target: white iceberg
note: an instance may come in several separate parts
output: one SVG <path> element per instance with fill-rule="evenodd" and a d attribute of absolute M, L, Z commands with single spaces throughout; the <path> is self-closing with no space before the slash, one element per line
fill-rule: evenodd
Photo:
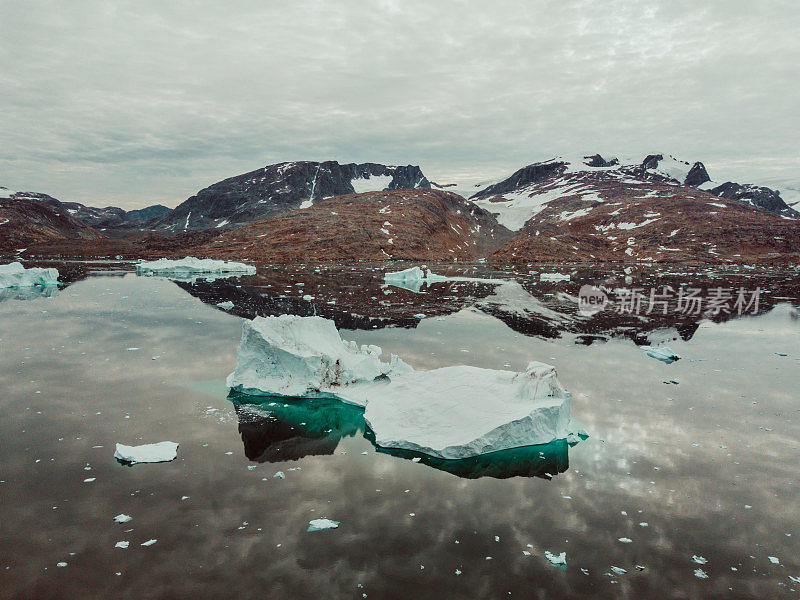
<path fill-rule="evenodd" d="M 14 262 L 4 265 L 0 265 L 0 289 L 5 288 L 23 288 L 37 286 L 49 286 L 57 284 L 58 270 L 54 268 L 26 268 L 19 262 Z"/>
<path fill-rule="evenodd" d="M 244 322 L 236 369 L 227 379 L 228 386 L 236 391 L 253 395 L 278 395 L 298 397 L 329 396 L 366 408 L 364 416 L 374 435 L 377 446 L 411 450 L 447 459 L 463 458 L 501 450 L 546 443 L 567 437 L 570 432 L 570 395 L 561 385 L 552 366 L 532 361 L 524 373 L 457 366 L 417 372 L 393 354 L 389 362 L 380 361 L 381 348 L 374 346 L 362 346 L 342 341 L 333 322 L 322 318 L 281 315 Z"/>
<path fill-rule="evenodd" d="M 179 444 L 169 441 L 163 442 L 134 446 L 129 446 L 117 443 L 114 457 L 119 460 L 130 464 L 166 462 L 176 459 Z"/>
<path fill-rule="evenodd" d="M 385 273 L 384 280 L 391 285 L 404 288 L 414 292 L 419 292 L 423 283 L 430 283 L 440 281 L 447 281 L 447 277 L 435 274 L 425 267 L 419 267 L 415 266 L 401 271 Z"/>
<path fill-rule="evenodd" d="M 333 321 L 318 317 L 300 317 L 293 314 L 258 318 L 244 322 L 236 369 L 227 378 L 228 388 L 252 395 L 276 395 L 298 397 L 317 395 L 337 397 L 364 406 L 363 396 L 354 392 L 356 388 L 392 374 L 412 371 L 410 367 L 394 355 L 388 363 L 380 361 L 381 348 L 374 346 L 358 346 L 353 342 L 342 341 Z"/>
<path fill-rule="evenodd" d="M 557 566 L 566 566 L 566 552 L 561 552 L 560 554 L 556 554 L 549 551 L 545 551 L 545 556 L 550 563 Z"/>
<path fill-rule="evenodd" d="M 540 281 L 560 281 L 564 280 L 569 281 L 570 279 L 570 274 L 554 273 L 540 273 Z"/>
<path fill-rule="evenodd" d="M 192 256 L 176 260 L 164 258 L 153 261 L 147 261 L 136 264 L 136 272 L 140 275 L 166 275 L 189 276 L 197 274 L 256 274 L 256 267 L 242 263 L 209 259 L 199 259 Z"/>
<path fill-rule="evenodd" d="M 230 310 L 234 308 L 234 303 L 231 301 L 222 301 L 224 302 L 217 303 L 216 306 L 225 310 Z"/>
<path fill-rule="evenodd" d="M 659 348 L 648 346 L 641 347 L 644 349 L 647 355 L 668 364 L 678 360 L 682 358 L 668 347 L 663 347 Z"/>
<path fill-rule="evenodd" d="M 328 529 L 333 529 L 338 528 L 340 522 L 322 518 L 320 519 L 316 519 L 309 521 L 309 526 L 306 532 L 313 532 L 320 531 Z"/>
<path fill-rule="evenodd" d="M 447 459 L 458 459 L 501 450 L 546 443 L 567 437 L 570 432 L 570 395 L 561 385 L 552 366 L 532 361 L 524 373 L 459 366 L 414 372 L 393 378 L 388 386 L 375 389 L 366 407 L 365 420 L 374 433 L 376 445 L 384 447 L 405 449 Z"/>

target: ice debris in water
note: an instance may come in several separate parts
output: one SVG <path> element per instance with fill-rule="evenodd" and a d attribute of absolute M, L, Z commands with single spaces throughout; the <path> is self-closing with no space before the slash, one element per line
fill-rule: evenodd
<path fill-rule="evenodd" d="M 772 556 L 768 556 L 769 561 L 773 564 L 780 564 L 780 559 L 777 557 Z"/>
<path fill-rule="evenodd" d="M 114 522 L 119 523 L 124 523 L 128 522 L 132 520 L 132 517 L 123 513 L 120 514 L 114 517 Z"/>
<path fill-rule="evenodd" d="M 285 479 L 285 475 L 283 471 L 277 471 L 273 476 L 273 478 L 284 479 Z"/>
<path fill-rule="evenodd" d="M 234 303 L 231 301 L 226 301 L 218 303 L 217 302 L 216 306 L 225 310 L 230 310 L 234 308 Z"/>
<path fill-rule="evenodd" d="M 157 539 L 150 539 L 145 542 L 142 543 L 141 546 L 146 546 L 144 547 L 150 546 L 156 543 L 157 541 Z"/>
<path fill-rule="evenodd" d="M 616 566 L 611 566 L 611 571 L 618 575 L 626 574 L 627 570 L 624 569 Z"/>
<path fill-rule="evenodd" d="M 554 273 L 541 273 L 539 277 L 540 281 L 555 281 L 570 280 L 570 274 Z"/>
<path fill-rule="evenodd" d="M 256 267 L 242 263 L 209 259 L 199 259 L 192 256 L 177 260 L 162 258 L 155 261 L 147 261 L 136 264 L 136 273 L 142 275 L 165 274 L 187 274 L 204 273 L 215 274 L 219 273 L 256 274 Z"/>
<path fill-rule="evenodd" d="M 322 518 L 309 521 L 309 526 L 306 532 L 312 532 L 330 529 L 338 528 L 340 522 Z"/>
<path fill-rule="evenodd" d="M 695 555 L 692 556 L 692 561 L 696 563 L 697 564 L 705 564 L 707 563 L 707 559 L 701 556 Z"/>
<path fill-rule="evenodd" d="M 444 458 L 461 458 L 506 449 L 545 443 L 566 438 L 570 431 L 570 396 L 559 383 L 553 366 L 531 361 L 524 373 L 459 366 L 417 372 L 394 355 L 388 363 L 380 361 L 381 349 L 376 346 L 362 346 L 342 341 L 333 322 L 322 318 L 282 315 L 277 317 L 261 317 L 244 322 L 236 369 L 226 380 L 230 388 L 248 394 L 302 397 L 329 396 L 353 404 L 366 407 L 365 418 L 379 446 L 407 449 Z"/>
<path fill-rule="evenodd" d="M 168 441 L 158 443 L 146 444 L 138 446 L 126 446 L 117 442 L 114 457 L 120 461 L 132 464 L 143 463 L 148 463 L 167 462 L 175 459 L 177 455 L 177 449 L 180 444 Z"/>
<path fill-rule="evenodd" d="M 39 286 L 57 285 L 58 269 L 52 268 L 26 268 L 19 262 L 13 262 L 9 264 L 0 265 L 0 289 L 5 288 L 17 288 Z"/>
<path fill-rule="evenodd" d="M 115 544 L 115 548 L 127 549 L 129 546 L 130 542 L 128 541 L 119 541 Z"/>
<path fill-rule="evenodd" d="M 401 271 L 385 273 L 384 278 L 387 282 L 398 281 L 406 281 L 404 282 L 421 280 L 436 281 L 441 281 L 446 279 L 446 277 L 432 273 L 430 270 L 423 267 L 415 266 Z"/>
<path fill-rule="evenodd" d="M 545 556 L 549 562 L 555 565 L 562 565 L 566 566 L 566 552 L 562 552 L 559 554 L 555 554 L 549 551 L 545 551 Z"/>
<path fill-rule="evenodd" d="M 695 569 L 694 574 L 697 578 L 702 579 L 706 579 L 709 577 L 708 576 L 703 569 L 697 568 L 699 569 Z"/>
<path fill-rule="evenodd" d="M 641 347 L 645 350 L 647 355 L 668 364 L 678 360 L 682 358 L 668 347 L 658 348 L 650 346 Z"/>

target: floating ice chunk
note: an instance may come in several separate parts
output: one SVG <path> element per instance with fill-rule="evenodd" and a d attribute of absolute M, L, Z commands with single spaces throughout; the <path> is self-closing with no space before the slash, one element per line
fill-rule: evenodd
<path fill-rule="evenodd" d="M 23 288 L 27 287 L 57 285 L 58 270 L 54 268 L 25 268 L 20 262 L 13 262 L 5 265 L 0 265 L 0 289 L 5 288 Z"/>
<path fill-rule="evenodd" d="M 285 479 L 285 475 L 283 471 L 277 471 L 273 476 L 273 478 L 284 479 Z"/>
<path fill-rule="evenodd" d="M 412 372 L 392 378 L 388 386 L 374 386 L 364 416 L 375 436 L 375 443 L 379 446 L 404 449 L 448 459 L 455 459 L 535 444 L 544 444 L 568 436 L 570 419 L 570 395 L 561 385 L 552 366 L 532 361 L 524 373 L 486 369 L 469 366 L 448 367 L 422 372 Z"/>
<path fill-rule="evenodd" d="M 330 529 L 338 528 L 340 522 L 322 518 L 320 519 L 316 519 L 309 521 L 309 526 L 306 532 L 312 532 Z"/>
<path fill-rule="evenodd" d="M 343 342 L 333 322 L 319 317 L 300 317 L 292 315 L 281 315 L 276 317 L 257 317 L 251 321 L 244 321 L 236 369 L 227 379 L 227 387 L 252 395 L 278 395 L 298 397 L 317 395 L 335 396 L 346 401 L 351 401 L 349 393 L 354 388 L 397 373 L 407 372 L 412 369 L 394 355 L 388 363 L 380 360 L 381 349 L 376 346 L 358 346 L 353 342 Z M 363 396 L 354 395 L 352 402 L 363 405 L 366 400 Z"/>
<path fill-rule="evenodd" d="M 632 539 L 626 537 L 622 537 L 618 539 L 619 542 L 624 543 L 632 543 Z"/>
<path fill-rule="evenodd" d="M 694 574 L 697 578 L 702 579 L 706 579 L 709 577 L 708 576 L 703 569 L 697 568 L 699 569 L 695 569 Z"/>
<path fill-rule="evenodd" d="M 150 546 L 156 543 L 157 541 L 157 539 L 150 539 L 145 542 L 142 543 L 141 546 L 146 546 L 144 547 Z"/>
<path fill-rule="evenodd" d="M 668 364 L 678 360 L 682 358 L 668 347 L 664 347 L 658 348 L 650 346 L 643 346 L 642 349 L 645 350 L 647 355 Z"/>
<path fill-rule="evenodd" d="M 564 280 L 569 281 L 571 277 L 569 274 L 555 273 L 541 273 L 539 277 L 540 281 L 560 281 Z"/>
<path fill-rule="evenodd" d="M 162 442 L 137 446 L 128 446 L 118 443 L 116 445 L 116 450 L 114 456 L 117 460 L 132 464 L 166 462 L 176 459 L 179 444 L 169 441 Z"/>
<path fill-rule="evenodd" d="M 545 556 L 550 563 L 557 566 L 562 565 L 566 566 L 566 552 L 562 552 L 558 555 L 553 553 L 549 551 L 545 551 Z"/>
<path fill-rule="evenodd" d="M 701 556 L 695 555 L 692 556 L 692 561 L 696 563 L 697 564 L 705 564 L 707 563 L 707 559 Z"/>
<path fill-rule="evenodd" d="M 413 281 L 425 279 L 425 272 L 419 267 L 415 266 L 404 270 L 395 272 L 387 272 L 384 276 L 385 281 Z"/>
<path fill-rule="evenodd" d="M 153 261 L 137 263 L 136 268 L 137 275 L 152 275 L 156 274 L 165 275 L 188 275 L 201 273 L 216 274 L 256 274 L 256 267 L 246 264 L 229 261 L 222 261 L 210 259 L 199 259 L 192 256 L 176 260 L 164 258 Z"/>
<path fill-rule="evenodd" d="M 769 561 L 773 564 L 780 564 L 780 559 L 777 557 L 772 556 L 768 556 Z"/>
<path fill-rule="evenodd" d="M 234 303 L 231 301 L 225 301 L 223 302 L 217 303 L 216 306 L 221 308 L 225 310 L 230 310 L 234 308 Z"/>
<path fill-rule="evenodd" d="M 68 564 L 69 563 L 61 561 L 63 562 L 58 562 L 56 566 L 60 568 L 62 568 L 68 566 Z"/>
<path fill-rule="evenodd" d="M 132 517 L 123 513 L 118 515 L 113 518 L 114 522 L 119 523 L 124 523 L 128 522 L 132 520 Z"/>
<path fill-rule="evenodd" d="M 115 548 L 127 549 L 129 546 L 130 542 L 128 541 L 119 541 L 115 544 Z"/>
<path fill-rule="evenodd" d="M 611 566 L 610 568 L 612 572 L 613 572 L 618 575 L 622 575 L 627 573 L 627 570 L 624 569 L 616 566 Z"/>
<path fill-rule="evenodd" d="M 790 580 L 794 583 L 796 583 L 800 584 L 800 576 L 795 577 L 793 576 L 788 576 Z"/>

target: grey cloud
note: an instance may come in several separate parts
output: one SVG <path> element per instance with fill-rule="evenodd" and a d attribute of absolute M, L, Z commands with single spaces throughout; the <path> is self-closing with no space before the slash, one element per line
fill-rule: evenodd
<path fill-rule="evenodd" d="M 796 36 L 800 18 L 792 1 L 751 4 L 733 0 L 701 6 L 688 2 L 443 3 L 403 2 L 189 3 L 4 3 L 0 9 L 0 112 L 0 185 L 45 191 L 64 199 L 132 208 L 156 202 L 174 205 L 210 182 L 278 160 L 329 159 L 420 164 L 433 180 L 498 176 L 527 163 L 563 152 L 606 151 L 630 154 L 665 151 L 690 160 L 704 160 L 715 179 L 793 176 L 800 162 L 796 144 L 800 43 Z"/>

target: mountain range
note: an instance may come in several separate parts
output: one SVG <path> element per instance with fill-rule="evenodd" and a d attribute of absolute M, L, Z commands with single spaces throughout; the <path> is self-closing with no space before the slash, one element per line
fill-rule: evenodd
<path fill-rule="evenodd" d="M 332 260 L 353 259 L 468 260 L 486 257 L 498 262 L 513 263 L 547 260 L 701 262 L 793 261 L 800 250 L 800 214 L 773 189 L 755 185 L 712 181 L 705 165 L 658 153 L 635 159 L 589 155 L 559 157 L 527 165 L 503 179 L 474 186 L 431 182 L 418 166 L 299 161 L 274 164 L 209 185 L 171 210 L 161 204 L 131 212 L 114 207 L 98 208 L 58 200 L 46 194 L 0 189 L 0 232 L 6 239 L 0 250 L 46 244 L 45 254 L 59 250 L 59 243 L 84 256 L 113 253 L 140 256 L 169 252 L 271 260 Z M 36 215 L 35 227 L 24 225 L 24 214 Z"/>

